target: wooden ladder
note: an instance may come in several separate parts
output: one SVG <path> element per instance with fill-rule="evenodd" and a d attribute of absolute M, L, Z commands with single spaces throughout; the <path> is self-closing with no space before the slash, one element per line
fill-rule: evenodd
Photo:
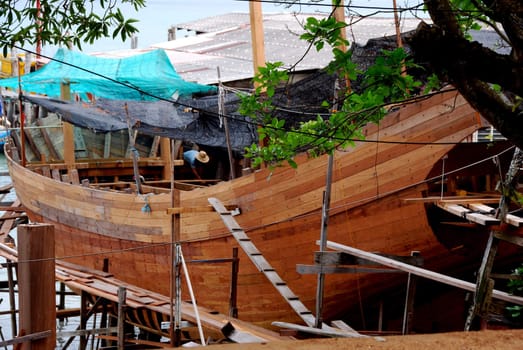
<path fill-rule="evenodd" d="M 284 322 L 273 322 L 273 325 L 281 327 L 293 329 L 314 334 L 319 334 L 327 336 L 344 337 L 368 337 L 359 333 L 347 325 L 342 321 L 337 321 L 337 327 L 332 327 L 322 322 L 321 329 L 315 327 L 315 317 L 312 313 L 291 290 L 286 283 L 269 263 L 240 226 L 233 217 L 232 211 L 227 210 L 225 206 L 216 198 L 209 198 L 208 201 L 220 215 L 223 221 L 244 252 L 247 254 L 259 271 L 263 273 L 296 313 L 300 316 L 307 326 L 296 325 Z"/>
<path fill-rule="evenodd" d="M 220 216 L 232 235 L 236 239 L 240 246 L 254 264 L 267 278 L 293 309 L 309 327 L 314 327 L 315 323 L 315 317 L 312 313 L 291 290 L 283 279 L 279 275 L 258 249 L 233 217 L 231 211 L 227 210 L 223 204 L 217 198 L 208 198 L 209 202 Z"/>

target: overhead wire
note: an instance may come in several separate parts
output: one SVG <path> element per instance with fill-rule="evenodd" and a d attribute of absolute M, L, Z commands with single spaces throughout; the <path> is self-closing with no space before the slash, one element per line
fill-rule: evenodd
<path fill-rule="evenodd" d="M 382 13 L 404 12 L 415 11 L 425 11 L 423 1 L 421 1 L 416 4 L 407 7 L 397 6 L 396 8 L 387 6 L 377 6 L 355 5 L 351 1 L 343 6 L 339 5 L 338 6 L 347 8 L 349 10 L 353 9 L 364 10 L 371 10 L 376 11 L 370 15 L 374 15 Z M 259 2 L 265 4 L 271 4 L 287 6 L 294 6 L 327 7 L 333 7 L 333 2 L 323 2 L 309 1 L 309 2 L 297 0 L 298 1 L 268 0 L 233 0 L 239 2 Z M 439 12 L 448 12 L 466 14 L 472 15 L 470 14 L 484 13 L 484 11 L 480 9 L 470 9 L 464 10 L 460 9 L 446 10 L 439 10 Z"/>
<path fill-rule="evenodd" d="M 88 69 L 51 57 L 40 54 L 44 58 L 75 68 L 94 75 L 136 91 L 150 97 L 179 106 L 216 117 L 220 117 L 219 113 L 190 105 L 185 103 L 161 97 L 145 91 L 135 86 L 112 78 Z M 333 139 L 340 142 L 366 142 L 375 143 L 375 142 L 391 144 L 442 144 L 457 144 L 460 142 L 416 142 L 384 140 L 371 140 L 356 138 L 342 138 L 333 136 Z M 416 103 L 423 99 L 439 94 L 447 92 L 448 90 L 443 91 L 438 91 L 421 96 L 417 96 L 392 103 L 386 103 L 378 107 L 383 107 L 401 104 L 407 105 L 412 103 Z M 306 136 L 322 138 L 329 135 L 320 135 L 308 132 L 298 130 L 294 130 L 286 128 L 279 128 L 269 125 L 263 125 L 267 128 L 300 134 Z M 260 122 L 251 121 L 235 118 L 233 115 L 223 114 L 222 117 L 238 122 L 256 126 L 260 125 Z M 14 45 L 15 48 L 32 54 L 36 54 L 34 51 Z M 369 111 L 369 109 L 356 112 L 351 116 L 355 116 Z M 296 111 L 297 115 L 302 112 Z M 321 116 L 323 114 L 316 114 Z"/>

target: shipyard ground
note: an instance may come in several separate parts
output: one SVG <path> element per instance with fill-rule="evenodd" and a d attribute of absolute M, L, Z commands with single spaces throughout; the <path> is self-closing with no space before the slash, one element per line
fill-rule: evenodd
<path fill-rule="evenodd" d="M 361 350 L 420 350 L 424 349 L 437 350 L 443 349 L 448 350 L 519 350 L 523 349 L 523 329 L 518 330 L 492 330 L 446 333 L 400 336 L 393 336 L 381 337 L 377 340 L 373 338 L 357 339 L 338 338 L 326 339 L 303 340 L 286 342 L 274 342 L 263 344 L 244 344 L 212 345 L 212 350 L 243 350 L 247 349 L 252 350 L 348 350 L 356 349 Z"/>

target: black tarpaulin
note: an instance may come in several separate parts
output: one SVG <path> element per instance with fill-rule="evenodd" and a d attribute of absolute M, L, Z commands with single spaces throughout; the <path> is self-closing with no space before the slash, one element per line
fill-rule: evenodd
<path fill-rule="evenodd" d="M 201 145 L 227 148 L 223 121 L 214 110 L 212 101 L 202 101 L 193 103 L 189 100 L 182 102 L 157 101 L 153 102 L 98 99 L 93 103 L 71 102 L 28 95 L 23 98 L 34 104 L 40 105 L 49 111 L 59 115 L 66 121 L 76 126 L 89 129 L 96 132 L 110 132 L 127 129 L 129 123 L 133 129 L 146 134 L 171 138 L 179 140 L 195 142 Z M 231 146 L 233 150 L 242 151 L 245 147 L 257 142 L 256 127 L 246 118 L 237 114 L 227 115 Z M 198 107 L 203 104 L 210 109 L 203 113 Z"/>

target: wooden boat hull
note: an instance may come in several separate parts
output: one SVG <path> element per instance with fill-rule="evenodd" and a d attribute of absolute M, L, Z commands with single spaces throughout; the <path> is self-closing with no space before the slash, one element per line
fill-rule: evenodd
<path fill-rule="evenodd" d="M 235 218 L 253 242 L 298 297 L 314 312 L 317 275 L 296 273 L 296 264 L 312 264 L 320 235 L 322 198 L 325 185 L 326 157 L 308 159 L 304 156 L 297 157 L 298 168 L 263 169 L 242 177 L 204 188 L 179 192 L 179 204 L 174 204 L 171 194 L 143 195 L 120 193 L 60 182 L 24 168 L 8 156 L 8 166 L 17 194 L 32 221 L 54 224 L 56 258 L 102 270 L 106 258 L 109 271 L 122 280 L 168 296 L 172 289 L 171 277 L 173 230 L 172 217 L 166 210 L 172 206 L 191 207 L 209 206 L 208 198 L 216 198 L 225 204 L 238 206 L 242 213 Z M 442 271 L 463 262 L 467 257 L 451 254 L 434 236 L 428 222 L 423 203 L 403 201 L 404 199 L 421 197 L 428 188 L 424 181 L 434 165 L 453 147 L 452 142 L 460 142 L 481 126 L 477 113 L 456 92 L 448 92 L 401 108 L 388 116 L 378 125 L 369 126 L 365 131 L 368 140 L 395 141 L 390 143 L 360 142 L 353 148 L 335 153 L 331 205 L 328 230 L 329 240 L 366 250 L 398 255 L 409 255 L 413 251 L 419 251 L 424 258 L 426 268 Z M 182 213 L 180 224 L 180 242 L 198 304 L 228 314 L 231 279 L 231 265 L 227 263 L 213 263 L 208 260 L 231 258 L 233 248 L 239 245 L 225 227 L 217 213 Z M 266 325 L 274 321 L 301 322 L 299 318 L 241 250 L 237 302 L 239 319 Z M 324 319 L 339 318 L 364 297 L 373 296 L 405 281 L 401 274 L 335 274 L 326 277 L 324 305 Z"/>

